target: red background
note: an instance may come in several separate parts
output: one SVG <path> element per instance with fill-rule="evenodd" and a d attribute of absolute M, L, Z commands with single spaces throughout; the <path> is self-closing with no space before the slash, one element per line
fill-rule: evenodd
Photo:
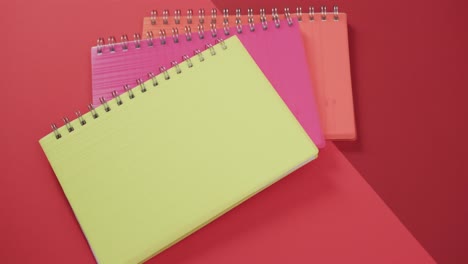
<path fill-rule="evenodd" d="M 461 11 L 468 7 L 467 1 L 397 1 L 381 3 L 367 0 L 347 1 L 312 1 L 314 6 L 339 4 L 340 9 L 348 13 L 352 73 L 359 138 L 358 142 L 345 142 L 337 144 L 347 157 L 433 257 L 440 263 L 468 263 L 468 225 L 467 187 L 468 183 L 468 164 L 461 158 L 466 156 L 468 128 L 468 48 L 467 20 Z M 82 240 L 71 240 L 66 238 L 80 236 L 77 226 L 48 164 L 37 142 L 39 138 L 48 133 L 51 121 L 59 123 L 62 116 L 73 117 L 73 110 L 80 109 L 83 113 L 90 100 L 90 69 L 89 50 L 97 37 L 141 32 L 142 20 L 153 9 L 208 6 L 207 1 L 126 1 L 110 0 L 73 2 L 54 0 L 32 1 L 17 0 L 0 2 L 2 13 L 0 25 L 3 39 L 1 50 L 2 126 L 0 196 L 0 256 L 4 263 L 55 262 L 66 254 L 78 263 L 91 260 L 89 250 Z M 215 0 L 214 4 L 220 8 L 260 8 L 283 7 L 286 1 L 237 1 Z M 311 2 L 299 1 L 288 1 L 287 5 L 291 7 L 301 4 L 304 8 Z"/>

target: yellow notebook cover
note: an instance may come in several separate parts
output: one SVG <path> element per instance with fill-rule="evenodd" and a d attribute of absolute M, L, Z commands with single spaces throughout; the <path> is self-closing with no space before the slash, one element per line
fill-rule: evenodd
<path fill-rule="evenodd" d="M 78 119 L 70 122 L 68 128 L 74 127 L 70 133 L 65 125 L 39 141 L 64 191 L 96 258 L 99 263 L 136 263 L 144 261 L 187 236 L 253 195 L 310 161 L 317 157 L 318 150 L 242 45 L 238 38 L 234 36 L 208 49 L 162 74 L 155 77 L 159 84 L 154 87 L 152 79 L 144 83 L 145 91 L 139 86 L 95 109 L 98 118 L 93 118 L 93 112 L 82 115 L 87 124 L 82 125 Z"/>

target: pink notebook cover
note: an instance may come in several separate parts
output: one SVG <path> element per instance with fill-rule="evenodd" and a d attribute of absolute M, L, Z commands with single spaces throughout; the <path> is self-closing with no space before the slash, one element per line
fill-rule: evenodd
<path fill-rule="evenodd" d="M 242 33 L 238 33 L 237 28 L 230 28 L 229 35 L 237 35 L 258 65 L 313 141 L 319 147 L 323 147 L 325 143 L 311 81 L 300 31 L 296 19 L 290 26 L 286 21 L 281 21 L 280 26 L 276 27 L 274 22 L 269 22 L 267 30 L 263 29 L 261 24 L 256 24 L 253 33 L 248 25 L 242 26 Z M 141 40 L 139 49 L 135 48 L 135 44 L 132 40 L 126 44 L 128 50 L 124 51 L 122 43 L 116 43 L 113 47 L 115 51 L 111 53 L 109 44 L 102 47 L 102 54 L 98 55 L 97 47 L 91 48 L 92 74 L 92 83 L 93 103 L 98 105 L 100 96 L 111 100 L 111 93 L 115 90 L 118 94 L 123 92 L 123 86 L 127 84 L 131 87 L 136 86 L 136 79 L 148 80 L 148 72 L 159 73 L 159 67 L 163 66 L 169 69 L 172 61 L 181 61 L 184 54 L 191 56 L 196 49 L 203 49 L 208 44 L 213 44 L 218 37 L 226 38 L 224 30 L 217 30 L 214 37 L 211 31 L 203 32 L 203 39 L 199 38 L 199 33 L 195 29 L 191 36 L 191 40 L 187 40 L 184 29 L 180 28 L 177 44 L 171 32 L 166 32 L 165 44 L 162 45 L 159 35 L 152 40 L 153 47 L 148 46 L 148 40 Z"/>

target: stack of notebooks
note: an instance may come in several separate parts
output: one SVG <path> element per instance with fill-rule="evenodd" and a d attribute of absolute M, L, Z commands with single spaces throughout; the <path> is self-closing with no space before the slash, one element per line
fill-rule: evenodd
<path fill-rule="evenodd" d="M 91 48 L 92 88 L 93 103 L 88 106 L 89 113 L 77 112 L 74 120 L 65 117 L 63 126 L 52 125 L 52 132 L 39 141 L 57 177 L 95 256 L 98 263 L 137 263 L 145 261 L 189 235 L 262 190 L 318 157 L 318 148 L 324 147 L 326 140 L 352 140 L 356 137 L 350 75 L 346 15 L 334 7 L 331 13 L 323 6 L 317 14 L 311 6 L 303 13 L 302 8 L 265 11 L 222 10 L 219 15 L 216 9 L 205 15 L 204 9 L 196 10 L 151 12 L 151 16 L 144 19 L 142 34 L 136 33 L 131 40 L 126 34 L 120 38 L 98 39 L 97 46 Z"/>

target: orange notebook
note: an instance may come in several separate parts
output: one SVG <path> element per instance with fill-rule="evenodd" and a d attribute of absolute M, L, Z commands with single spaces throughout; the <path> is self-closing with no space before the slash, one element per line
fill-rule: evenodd
<path fill-rule="evenodd" d="M 356 140 L 356 133 L 350 67 L 348 43 L 347 20 L 346 13 L 338 13 L 338 7 L 334 6 L 333 11 L 328 13 L 326 7 L 321 7 L 320 12 L 315 12 L 314 7 L 309 7 L 306 14 L 299 6 L 292 14 L 289 8 L 285 8 L 281 14 L 275 7 L 269 14 L 263 9 L 256 15 L 252 9 L 247 10 L 247 14 L 243 13 L 239 8 L 234 11 L 225 9 L 221 11 L 214 9 L 206 13 L 202 8 L 195 12 L 191 9 L 170 11 L 166 9 L 159 13 L 156 9 L 151 12 L 151 17 L 144 17 L 143 34 L 151 32 L 156 36 L 164 32 L 171 32 L 174 27 L 184 28 L 185 34 L 189 34 L 193 31 L 203 32 L 204 30 L 219 29 L 227 29 L 232 26 L 251 25 L 258 23 L 266 24 L 270 21 L 278 21 L 285 18 L 289 21 L 296 17 L 300 22 L 300 28 L 318 107 L 323 130 L 326 139 L 335 140 Z M 228 29 L 222 31 L 229 33 Z"/>

